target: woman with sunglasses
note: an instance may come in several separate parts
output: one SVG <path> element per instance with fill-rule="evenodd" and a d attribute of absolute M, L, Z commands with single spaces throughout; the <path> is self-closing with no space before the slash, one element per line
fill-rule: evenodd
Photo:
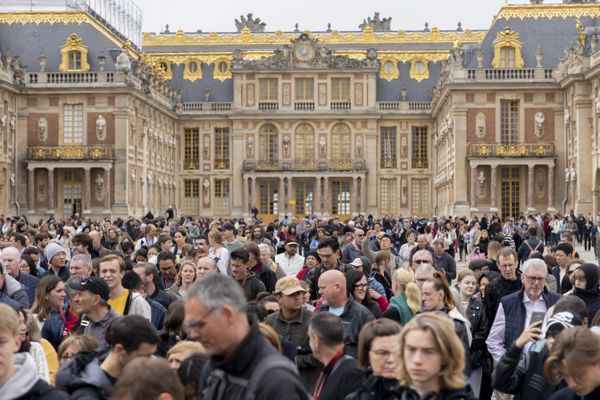
<path fill-rule="evenodd" d="M 367 373 L 361 388 L 357 391 L 348 395 L 345 400 L 374 400 L 399 398 L 395 393 L 398 387 L 398 382 L 396 378 L 396 373 L 399 363 L 399 338 L 402 328 L 397 322 L 383 318 L 364 325 L 360 332 L 358 344 L 358 360 Z"/>

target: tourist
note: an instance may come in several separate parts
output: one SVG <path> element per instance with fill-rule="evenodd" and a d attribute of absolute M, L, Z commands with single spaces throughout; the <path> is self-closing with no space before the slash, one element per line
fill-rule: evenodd
<path fill-rule="evenodd" d="M 182 340 L 177 343 L 167 351 L 166 356 L 170 368 L 176 370 L 181 366 L 181 364 L 186 358 L 195 353 L 204 353 L 204 348 L 200 343 L 192 341 Z"/>
<path fill-rule="evenodd" d="M 66 338 L 60 345 L 57 351 L 57 355 L 61 366 L 71 359 L 78 353 L 87 353 L 96 351 L 100 344 L 96 339 L 91 336 L 85 335 L 74 335 Z"/>
<path fill-rule="evenodd" d="M 419 287 L 415 284 L 415 278 L 412 270 L 400 268 L 396 271 L 392 278 L 392 290 L 394 295 L 390 300 L 390 304 L 386 311 L 383 313 L 382 317 L 390 319 L 399 323 L 403 326 L 415 316 L 421 309 L 421 296 Z"/>
<path fill-rule="evenodd" d="M 178 300 L 182 300 L 190 286 L 194 283 L 197 277 L 196 274 L 196 268 L 195 264 L 191 261 L 186 261 L 181 265 L 174 284 L 166 290 L 166 293 L 170 295 L 174 298 Z"/>

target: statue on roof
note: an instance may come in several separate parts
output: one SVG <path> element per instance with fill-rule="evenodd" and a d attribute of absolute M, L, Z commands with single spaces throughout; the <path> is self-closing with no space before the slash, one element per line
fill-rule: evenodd
<path fill-rule="evenodd" d="M 260 18 L 254 18 L 252 13 L 248 13 L 246 17 L 240 14 L 240 20 L 236 19 L 235 21 L 236 27 L 238 32 L 241 32 L 243 28 L 248 28 L 252 33 L 261 32 L 265 32 L 266 22 L 261 22 Z"/>
<path fill-rule="evenodd" d="M 392 17 L 385 18 L 381 19 L 379 12 L 375 12 L 373 18 L 369 17 L 365 20 L 364 18 L 362 23 L 358 26 L 362 30 L 368 26 L 375 32 L 391 32 L 391 23 Z"/>

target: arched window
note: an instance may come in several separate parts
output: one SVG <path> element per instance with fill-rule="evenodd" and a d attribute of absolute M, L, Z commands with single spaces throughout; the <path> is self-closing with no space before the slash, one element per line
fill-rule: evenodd
<path fill-rule="evenodd" d="M 269 123 L 262 126 L 259 132 L 259 159 L 262 161 L 278 161 L 278 132 L 276 127 L 272 124 Z"/>
<path fill-rule="evenodd" d="M 310 160 L 314 159 L 315 154 L 314 129 L 309 123 L 303 123 L 298 125 L 295 132 L 295 158 L 298 160 Z"/>
<path fill-rule="evenodd" d="M 335 125 L 332 129 L 331 134 L 331 155 L 332 159 L 339 160 L 350 160 L 351 156 L 351 132 L 349 127 L 346 124 L 340 123 Z"/>

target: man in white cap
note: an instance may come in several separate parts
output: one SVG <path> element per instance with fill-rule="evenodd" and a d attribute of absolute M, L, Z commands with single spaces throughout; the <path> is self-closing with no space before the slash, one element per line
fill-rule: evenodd
<path fill-rule="evenodd" d="M 296 276 L 302 268 L 304 264 L 304 257 L 298 254 L 298 243 L 292 239 L 288 239 L 285 243 L 285 252 L 277 255 L 275 258 L 275 261 L 284 272 L 289 276 Z"/>
<path fill-rule="evenodd" d="M 66 255 L 66 251 L 64 247 L 58 243 L 54 242 L 50 242 L 44 250 L 44 254 L 49 265 L 48 271 L 40 277 L 40 279 L 48 275 L 54 275 L 60 278 L 64 283 L 68 280 L 70 276 L 69 268 L 66 267 L 67 256 Z"/>

